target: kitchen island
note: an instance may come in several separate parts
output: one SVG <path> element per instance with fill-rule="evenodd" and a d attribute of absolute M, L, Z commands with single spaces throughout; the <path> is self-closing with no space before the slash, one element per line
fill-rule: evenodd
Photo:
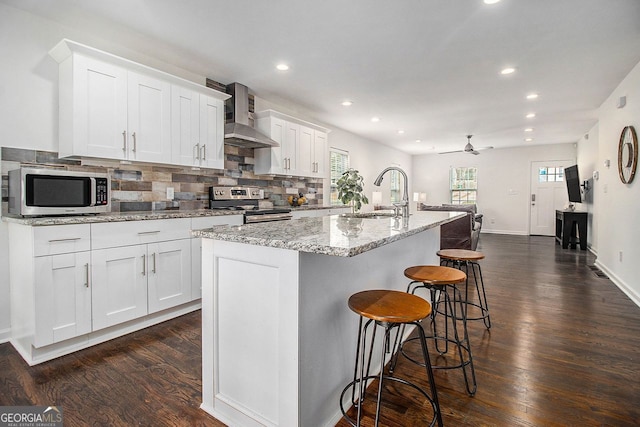
<path fill-rule="evenodd" d="M 460 217 L 462 213 L 436 212 L 417 212 L 407 219 L 371 214 L 358 218 L 337 215 L 280 222 L 218 227 L 192 232 L 203 238 L 202 263 L 203 409 L 225 423 L 236 426 L 334 426 L 340 418 L 339 398 L 342 388 L 352 379 L 357 335 L 357 316 L 348 309 L 347 300 L 352 293 L 367 289 L 406 289 L 407 281 L 403 274 L 405 267 L 418 264 L 438 264 L 436 252 L 439 248 L 439 225 Z"/>

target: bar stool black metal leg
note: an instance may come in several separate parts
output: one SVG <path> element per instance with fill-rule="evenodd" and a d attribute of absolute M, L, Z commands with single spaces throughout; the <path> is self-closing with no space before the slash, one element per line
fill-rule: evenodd
<path fill-rule="evenodd" d="M 453 309 L 452 315 L 453 319 L 452 323 L 454 331 L 454 340 L 459 343 L 457 347 L 467 391 L 470 396 L 474 395 L 477 389 L 477 385 L 474 366 L 473 363 L 473 357 L 467 327 L 467 311 L 466 298 L 463 300 L 459 289 L 454 285 L 452 285 L 454 294 Z M 458 330 L 457 323 L 458 320 L 462 320 L 463 328 L 461 340 Z M 456 310 L 456 301 L 460 307 L 461 317 L 458 317 L 458 314 Z M 468 356 L 468 360 L 465 360 L 464 355 L 464 351 L 466 351 Z M 467 365 L 470 370 L 470 374 L 467 373 Z"/>
<path fill-rule="evenodd" d="M 424 330 L 420 324 L 416 322 L 421 343 L 422 351 L 428 378 L 432 395 L 433 403 L 435 407 L 436 415 L 438 426 L 442 427 L 443 423 L 441 413 L 433 372 L 429 354 L 425 335 Z"/>
<path fill-rule="evenodd" d="M 481 267 L 479 263 L 472 263 L 472 269 L 476 285 L 476 289 L 483 318 L 484 323 L 486 328 L 489 329 L 491 328 L 491 321 L 489 311 L 488 303 L 485 290 L 482 273 Z M 475 267 L 478 271 L 477 277 L 476 275 Z"/>

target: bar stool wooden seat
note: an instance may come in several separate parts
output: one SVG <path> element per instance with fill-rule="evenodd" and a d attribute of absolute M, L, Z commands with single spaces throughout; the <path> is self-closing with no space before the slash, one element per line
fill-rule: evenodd
<path fill-rule="evenodd" d="M 454 361 L 439 358 L 437 363 L 432 364 L 432 369 L 455 369 L 459 368 L 462 370 L 466 389 L 469 395 L 473 396 L 477 388 L 472 352 L 467 329 L 466 305 L 457 286 L 467 281 L 467 276 L 462 270 L 444 266 L 422 265 L 407 268 L 403 274 L 412 281 L 407 288 L 407 293 L 414 294 L 420 287 L 429 290 L 434 307 L 431 316 L 432 335 L 427 339 L 434 339 L 436 350 L 443 356 L 449 353 L 449 343 L 454 345 L 456 354 Z M 419 338 L 410 338 L 400 345 L 400 354 L 417 364 L 422 364 L 407 353 L 405 348 L 406 344 Z M 442 314 L 444 319 L 444 333 L 442 334 L 438 331 L 436 314 Z M 458 322 L 460 322 L 463 330 L 459 331 Z M 439 308 L 442 303 L 445 308 Z M 452 336 L 448 328 L 452 329 Z M 392 370 L 396 363 L 392 363 Z"/>
<path fill-rule="evenodd" d="M 359 322 L 358 339 L 353 381 L 348 384 L 342 392 L 340 399 L 340 408 L 345 419 L 353 426 L 361 426 L 363 402 L 366 396 L 366 389 L 368 382 L 377 378 L 379 381 L 376 399 L 375 427 L 379 425 L 383 382 L 389 380 L 409 386 L 421 393 L 428 401 L 433 411 L 433 417 L 428 425 L 433 426 L 437 423 L 439 427 L 443 425 L 425 334 L 420 321 L 428 317 L 432 311 L 431 304 L 420 297 L 403 292 L 390 290 L 368 290 L 351 295 L 348 301 L 349 308 L 360 316 Z M 385 356 L 390 350 L 390 336 L 392 329 L 397 328 L 402 325 L 412 325 L 416 327 L 421 341 L 422 354 L 430 389 L 430 394 L 417 385 L 407 380 L 394 375 L 384 373 Z M 375 342 L 377 326 L 384 328 L 384 338 L 381 344 L 380 361 L 380 371 L 378 375 L 370 375 L 370 370 Z M 343 404 L 345 394 L 351 389 L 351 402 L 357 409 L 357 416 L 356 421 L 348 416 Z M 374 327 L 369 340 L 367 336 L 371 324 Z M 364 318 L 368 319 L 363 326 Z"/>
<path fill-rule="evenodd" d="M 437 251 L 437 255 L 441 258 L 441 265 L 448 266 L 462 270 L 467 274 L 467 288 L 465 291 L 465 299 L 469 308 L 473 308 L 478 315 L 467 312 L 467 320 L 483 320 L 484 324 L 487 329 L 491 329 L 491 322 L 481 267 L 478 261 L 482 260 L 486 256 L 481 252 L 462 249 L 445 249 Z M 470 275 L 469 269 L 473 276 L 476 292 L 477 300 L 472 299 L 469 295 L 468 282 Z"/>

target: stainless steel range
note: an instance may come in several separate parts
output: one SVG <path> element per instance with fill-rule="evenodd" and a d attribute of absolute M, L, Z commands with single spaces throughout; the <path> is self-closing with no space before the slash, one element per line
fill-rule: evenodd
<path fill-rule="evenodd" d="M 244 224 L 251 223 L 274 221 L 289 220 L 292 218 L 291 209 L 287 208 L 281 208 L 259 209 L 259 201 L 264 198 L 263 191 L 255 187 L 209 187 L 209 209 L 221 209 L 244 210 Z"/>

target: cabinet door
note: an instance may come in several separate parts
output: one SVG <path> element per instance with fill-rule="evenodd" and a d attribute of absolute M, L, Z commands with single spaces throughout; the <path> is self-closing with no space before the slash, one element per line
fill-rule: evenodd
<path fill-rule="evenodd" d="M 171 90 L 172 102 L 172 108 L 171 113 L 172 121 L 171 125 L 172 139 L 172 163 L 188 166 L 200 166 L 199 126 L 200 118 L 200 110 L 199 99 L 200 95 L 196 92 L 174 85 Z"/>
<path fill-rule="evenodd" d="M 148 289 L 148 300 L 149 314 L 182 304 L 191 300 L 191 239 L 175 240 L 148 245 L 147 253 Z"/>
<path fill-rule="evenodd" d="M 314 177 L 322 178 L 326 177 L 326 173 L 325 169 L 326 165 L 326 161 L 328 150 L 328 144 L 327 135 L 325 132 L 317 131 L 317 129 L 314 133 L 314 159 L 315 167 L 312 169 Z"/>
<path fill-rule="evenodd" d="M 127 71 L 119 67 L 79 55 L 75 55 L 73 65 L 72 108 L 64 108 L 64 111 L 70 110 L 68 114 L 61 115 L 60 129 L 72 127 L 72 141 L 60 140 L 62 155 L 82 155 L 105 158 L 118 159 L 126 158 L 127 104 Z M 60 105 L 69 101 L 61 95 Z M 69 143 L 74 148 L 68 149 Z"/>
<path fill-rule="evenodd" d="M 200 158 L 201 166 L 211 168 L 224 169 L 224 147 L 223 143 L 224 137 L 224 104 L 221 100 L 201 94 L 200 97 L 200 152 Z"/>
<path fill-rule="evenodd" d="M 34 346 L 39 347 L 62 341 L 91 332 L 91 285 L 89 279 L 90 251 L 39 257 L 35 258 L 35 284 L 34 288 L 35 312 L 35 327 Z"/>
<path fill-rule="evenodd" d="M 298 156 L 298 147 L 300 130 L 300 126 L 297 124 L 288 122 L 284 122 L 285 125 L 284 130 L 284 136 L 281 144 L 282 146 L 283 168 L 285 174 L 294 173 L 298 170 L 298 166 L 297 162 Z"/>
<path fill-rule="evenodd" d="M 314 153 L 313 145 L 314 143 L 314 129 L 304 126 L 300 126 L 298 146 L 298 157 L 296 173 L 301 176 L 312 176 L 315 171 L 314 166 L 315 166 L 313 157 Z"/>
<path fill-rule="evenodd" d="M 92 296 L 93 330 L 97 330 L 143 316 L 147 314 L 147 277 L 148 273 L 146 245 L 135 245 L 137 246 L 119 247 L 92 251 L 92 263 L 93 267 L 92 278 L 93 285 Z"/>
<path fill-rule="evenodd" d="M 171 85 L 167 82 L 132 72 L 128 72 L 128 149 L 129 159 L 142 161 L 166 163 L 171 163 L 171 135 L 170 131 L 171 119 Z"/>

